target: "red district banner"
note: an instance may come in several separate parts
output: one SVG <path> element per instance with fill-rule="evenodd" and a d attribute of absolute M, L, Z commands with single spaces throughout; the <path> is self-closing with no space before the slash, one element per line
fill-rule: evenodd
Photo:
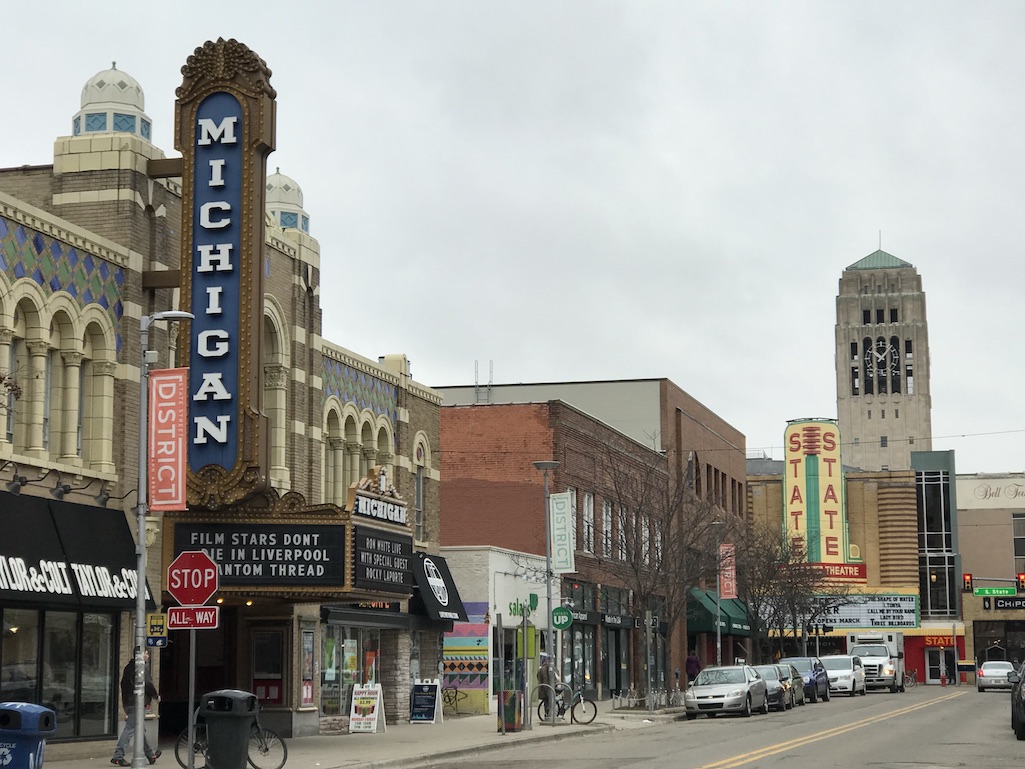
<path fill-rule="evenodd" d="M 148 485 L 149 509 L 159 511 L 183 511 L 187 509 L 186 496 L 186 481 L 188 417 L 188 368 L 156 370 L 149 374 L 148 469 Z"/>
<path fill-rule="evenodd" d="M 719 545 L 720 580 L 719 578 L 720 596 L 723 599 L 737 599 L 737 594 L 735 552 L 734 544 L 724 543 Z"/>

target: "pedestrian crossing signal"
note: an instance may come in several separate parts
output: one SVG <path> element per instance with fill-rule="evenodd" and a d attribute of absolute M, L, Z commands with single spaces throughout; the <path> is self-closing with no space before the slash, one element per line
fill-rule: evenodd
<path fill-rule="evenodd" d="M 963 592 L 973 592 L 973 579 L 971 573 L 963 573 Z M 1021 584 L 1021 579 L 1019 576 L 1019 587 Z"/>

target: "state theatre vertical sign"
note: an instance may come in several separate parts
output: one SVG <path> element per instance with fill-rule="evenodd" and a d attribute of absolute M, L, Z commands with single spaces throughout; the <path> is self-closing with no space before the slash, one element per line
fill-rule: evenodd
<path fill-rule="evenodd" d="M 796 420 L 789 423 L 784 435 L 785 458 L 784 502 L 785 506 L 785 532 L 796 553 L 803 552 L 809 565 L 819 566 L 830 579 L 865 581 L 866 576 L 859 549 L 850 543 L 846 510 L 845 481 L 841 459 L 841 442 L 837 423 L 826 420 Z"/>
<path fill-rule="evenodd" d="M 276 95 L 269 82 L 271 72 L 262 59 L 238 41 L 220 39 L 197 48 L 182 69 L 183 82 L 177 91 L 175 146 L 183 154 L 181 306 L 194 314 L 190 334 L 180 347 L 190 369 L 189 397 L 188 504 L 216 510 L 240 502 L 266 489 L 269 449 L 267 422 L 261 406 L 260 348 L 263 310 L 262 263 L 263 259 L 266 161 L 274 146 Z"/>

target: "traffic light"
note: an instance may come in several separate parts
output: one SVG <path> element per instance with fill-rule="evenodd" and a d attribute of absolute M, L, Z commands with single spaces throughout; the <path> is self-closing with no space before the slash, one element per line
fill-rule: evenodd
<path fill-rule="evenodd" d="M 971 573 L 963 573 L 963 586 L 962 588 L 963 592 L 973 592 L 973 579 Z M 1019 587 L 1021 584 L 1021 579 L 1019 576 Z"/>
<path fill-rule="evenodd" d="M 1017 591 L 1021 592 L 1025 591 L 1025 573 L 1017 573 Z"/>

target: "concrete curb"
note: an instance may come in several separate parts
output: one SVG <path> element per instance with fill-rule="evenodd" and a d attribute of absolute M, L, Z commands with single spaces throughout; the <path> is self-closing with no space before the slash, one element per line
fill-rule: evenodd
<path fill-rule="evenodd" d="M 597 733 L 609 733 L 617 730 L 614 724 L 598 723 L 560 734 L 550 726 L 547 733 L 530 734 L 525 732 L 512 733 L 513 739 L 503 740 L 500 734 L 496 732 L 498 740 L 444 751 L 435 751 L 421 759 L 411 761 L 407 758 L 388 759 L 364 764 L 365 769 L 388 769 L 392 767 L 401 767 L 405 769 L 413 769 L 417 767 L 427 767 L 442 761 L 486 754 L 492 751 L 523 744 L 535 744 L 539 742 L 552 740 L 563 741 L 591 736 Z"/>

